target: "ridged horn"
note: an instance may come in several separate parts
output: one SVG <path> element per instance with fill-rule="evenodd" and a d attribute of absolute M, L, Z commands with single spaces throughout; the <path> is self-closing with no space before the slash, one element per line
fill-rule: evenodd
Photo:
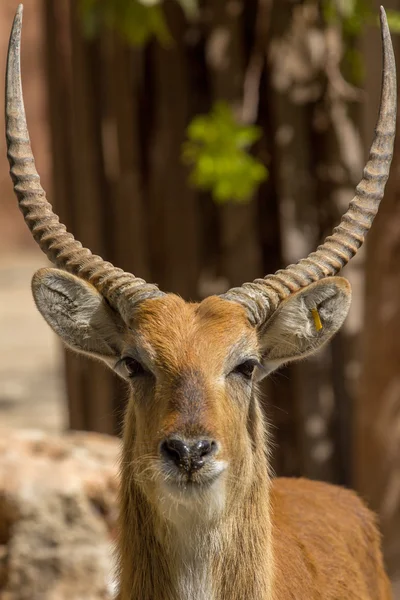
<path fill-rule="evenodd" d="M 42 250 L 53 264 L 91 283 L 124 318 L 128 318 L 132 305 L 139 301 L 164 295 L 155 285 L 147 283 L 143 280 L 112 265 L 82 246 L 59 220 L 58 216 L 53 212 L 51 204 L 46 200 L 46 195 L 40 183 L 40 179 L 35 167 L 26 120 L 22 90 L 20 64 L 20 52 L 23 6 L 22 3 L 18 8 L 13 24 L 10 38 L 7 61 L 5 110 L 6 124 L 7 154 L 10 165 L 10 172 L 20 209 L 34 238 Z"/>
<path fill-rule="evenodd" d="M 250 321 L 257 326 L 262 325 L 273 313 L 282 301 L 291 294 L 320 279 L 337 274 L 357 252 L 361 246 L 378 210 L 389 174 L 392 159 L 396 124 L 396 115 L 397 95 L 395 58 L 385 11 L 381 6 L 380 11 L 381 30 L 383 49 L 383 69 L 381 99 L 378 119 L 368 161 L 364 169 L 363 177 L 356 189 L 356 193 L 340 223 L 317 250 L 297 263 L 266 277 L 233 289 L 222 295 L 225 299 L 238 302 L 246 308 Z"/>

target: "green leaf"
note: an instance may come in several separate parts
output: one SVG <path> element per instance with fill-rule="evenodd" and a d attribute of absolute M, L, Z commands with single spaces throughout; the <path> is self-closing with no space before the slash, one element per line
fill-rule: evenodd
<path fill-rule="evenodd" d="M 237 132 L 236 141 L 237 145 L 241 147 L 246 148 L 250 146 L 260 139 L 262 133 L 259 127 L 254 126 L 250 126 Z"/>
<path fill-rule="evenodd" d="M 257 127 L 243 125 L 237 122 L 230 106 L 224 102 L 217 102 L 209 114 L 196 116 L 189 125 L 187 129 L 187 139 L 182 148 L 182 160 L 191 167 L 190 182 L 200 189 L 210 191 L 216 203 L 237 202 L 245 202 L 249 201 L 262 181 L 268 177 L 268 172 L 265 166 L 248 152 L 249 147 L 261 137 L 261 130 Z"/>

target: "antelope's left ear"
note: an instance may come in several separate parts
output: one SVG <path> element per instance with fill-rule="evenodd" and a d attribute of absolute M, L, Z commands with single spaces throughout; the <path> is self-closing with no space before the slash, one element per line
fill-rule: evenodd
<path fill-rule="evenodd" d="M 342 325 L 348 313 L 351 300 L 351 288 L 349 282 L 341 277 L 329 277 L 316 282 L 297 292 L 284 301 L 267 323 L 260 335 L 260 339 L 263 355 L 263 361 L 267 374 L 285 363 L 302 358 L 313 353 L 329 341 Z"/>

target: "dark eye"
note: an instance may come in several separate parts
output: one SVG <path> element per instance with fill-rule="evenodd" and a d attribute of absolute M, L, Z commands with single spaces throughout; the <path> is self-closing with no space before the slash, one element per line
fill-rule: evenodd
<path fill-rule="evenodd" d="M 257 365 L 257 361 L 253 360 L 250 359 L 243 362 L 236 366 L 232 373 L 233 374 L 241 375 L 247 379 L 251 379 L 252 376 L 255 368 Z"/>
<path fill-rule="evenodd" d="M 133 378 L 142 375 L 144 375 L 149 373 L 143 366 L 140 362 L 131 357 L 128 356 L 122 359 L 123 364 L 124 364 L 130 378 Z"/>

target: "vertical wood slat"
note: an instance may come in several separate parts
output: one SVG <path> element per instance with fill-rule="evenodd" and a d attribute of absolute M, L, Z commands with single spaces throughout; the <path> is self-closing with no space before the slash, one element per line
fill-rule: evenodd
<path fill-rule="evenodd" d="M 48 53 L 49 91 L 53 100 L 50 104 L 52 108 L 54 171 L 54 191 L 56 209 L 67 226 L 86 245 L 96 252 L 104 255 L 103 230 L 97 202 L 100 196 L 102 179 L 99 162 L 94 118 L 91 113 L 90 84 L 91 80 L 87 54 L 78 23 L 75 4 L 46 2 L 45 9 L 48 37 Z M 67 384 L 70 409 L 70 427 L 78 429 L 95 429 L 106 432 L 112 432 L 109 415 L 112 411 L 111 398 L 112 376 L 99 365 L 67 352 L 66 357 Z M 97 164 L 92 160 L 97 157 Z"/>
<path fill-rule="evenodd" d="M 197 194 L 188 184 L 188 173 L 181 161 L 181 149 L 185 136 L 186 128 L 190 120 L 190 91 L 187 84 L 188 78 L 188 63 L 186 59 L 184 42 L 185 24 L 182 13 L 177 4 L 166 4 L 168 22 L 174 41 L 171 47 L 166 48 L 158 44 L 154 44 L 151 50 L 153 109 L 152 129 L 145 136 L 148 141 L 148 202 L 151 224 L 150 241 L 157 258 L 153 263 L 153 272 L 157 282 L 161 288 L 181 295 L 187 299 L 196 299 L 198 292 L 197 286 L 199 269 L 198 258 L 199 251 Z"/>
<path fill-rule="evenodd" d="M 358 140 L 358 122 L 360 116 L 359 105 L 352 115 L 348 101 L 342 97 L 334 97 L 330 103 L 322 102 L 317 108 L 320 120 L 326 125 L 313 130 L 313 143 L 316 155 L 315 170 L 320 175 L 316 179 L 317 190 L 316 207 L 318 212 L 322 239 L 329 235 L 347 208 L 354 194 L 354 190 L 361 176 L 363 163 L 362 148 Z M 341 274 L 348 279 L 353 288 L 353 300 L 349 315 L 341 329 L 325 350 L 324 355 L 327 359 L 326 370 L 326 381 L 331 382 L 329 393 L 333 401 L 327 424 L 327 432 L 333 448 L 332 462 L 337 475 L 335 480 L 344 485 L 351 485 L 352 474 L 351 427 L 355 390 L 354 380 L 350 376 L 350 369 L 346 369 L 346 365 L 356 363 L 359 350 L 355 343 L 361 323 L 362 305 L 362 287 L 358 282 L 362 280 L 363 248 Z M 340 150 L 341 139 L 352 140 L 351 162 L 349 162 Z M 340 114 L 340 127 L 336 116 Z"/>
<path fill-rule="evenodd" d="M 400 274 L 399 270 L 400 248 L 399 242 L 400 220 L 400 158 L 400 122 L 398 117 L 393 163 L 384 198 L 367 240 L 366 251 L 366 277 L 364 325 L 361 336 L 362 359 L 358 393 L 353 418 L 353 476 L 356 489 L 378 515 L 380 527 L 383 535 L 383 546 L 386 565 L 393 580 L 400 582 L 400 386 L 399 367 L 400 345 Z M 366 85 L 368 101 L 365 106 L 366 143 L 370 142 L 379 102 L 381 62 L 379 31 L 371 28 L 367 33 L 364 44 L 365 61 L 368 66 Z M 400 9 L 400 0 L 391 0 L 386 8 Z M 398 38 L 393 36 L 394 50 L 398 58 L 400 49 Z"/>
<path fill-rule="evenodd" d="M 282 39 L 287 39 L 293 22 L 294 4 L 284 1 L 280 3 L 274 3 L 271 17 L 269 54 L 270 68 L 268 99 L 270 107 L 271 135 L 273 142 L 273 152 L 276 163 L 274 174 L 279 201 L 279 216 L 282 250 L 282 265 L 293 263 L 310 252 L 316 239 L 316 216 L 314 208 L 314 194 L 313 183 L 309 175 L 313 160 L 309 137 L 310 119 L 310 109 L 308 104 L 299 104 L 292 101 L 290 94 L 292 88 L 288 80 L 285 88 L 279 81 L 282 67 L 276 45 L 282 43 Z M 315 370 L 308 365 L 290 365 L 285 371 L 287 379 L 284 386 L 286 409 L 289 413 L 289 419 L 285 419 L 282 424 L 287 431 L 286 435 L 280 434 L 288 446 L 282 448 L 282 454 L 293 455 L 293 442 L 289 437 L 294 434 L 297 451 L 297 467 L 294 463 L 291 467 L 310 476 L 314 474 L 311 457 L 312 443 L 306 431 L 307 421 L 318 403 L 318 383 L 315 379 Z M 274 388 L 274 404 L 279 404 L 281 388 Z M 309 388 L 307 384 L 307 375 L 311 375 L 314 387 Z M 293 414 L 296 426 L 293 432 Z"/>
<path fill-rule="evenodd" d="M 75 196 L 72 160 L 70 150 L 72 146 L 71 73 L 71 41 L 69 36 L 70 6 L 68 0 L 62 0 L 56 4 L 50 0 L 46 0 L 44 7 L 48 50 L 45 54 L 47 61 L 49 100 L 49 114 L 51 122 L 54 199 L 51 199 L 60 218 L 71 229 L 73 225 L 73 204 L 71 200 Z M 87 419 L 85 414 L 86 404 L 81 395 L 81 379 L 79 371 L 80 365 L 76 357 L 68 352 L 65 356 L 65 369 L 67 385 L 69 409 L 69 426 L 73 429 L 84 429 L 87 425 Z"/>
<path fill-rule="evenodd" d="M 113 214 L 113 229 L 115 233 L 113 252 L 113 260 L 124 269 L 134 273 L 145 279 L 151 279 L 149 260 L 149 250 L 147 236 L 147 218 L 141 171 L 139 126 L 140 112 L 138 96 L 140 87 L 143 87 L 143 53 L 140 49 L 129 53 L 118 39 L 114 39 L 114 53 L 112 65 L 112 71 L 108 75 L 113 77 L 114 89 L 113 97 L 119 162 L 118 180 L 114 181 L 116 198 Z"/>
<path fill-rule="evenodd" d="M 93 45 L 83 40 L 76 2 L 74 1 L 71 20 L 73 91 L 73 168 L 74 176 L 77 181 L 74 200 L 74 231 L 81 242 L 95 253 L 107 258 L 107 240 L 105 235 L 104 224 L 104 176 L 101 152 L 101 141 L 97 99 L 96 94 L 95 69 L 100 67 L 92 59 L 97 56 Z M 82 383 L 81 392 L 84 396 L 81 400 L 87 407 L 87 417 L 91 427 L 100 432 L 113 433 L 112 418 L 113 376 L 99 364 L 91 361 L 84 361 L 78 356 L 75 360 L 80 361 L 79 374 Z"/>
<path fill-rule="evenodd" d="M 147 227 L 140 162 L 139 109 L 138 89 L 143 86 L 143 52 L 139 50 L 131 51 L 126 48 L 115 34 L 110 33 L 104 36 L 102 54 L 102 95 L 103 99 L 102 130 L 102 143 L 107 181 L 108 210 L 111 245 L 110 252 L 110 260 L 123 269 L 147 280 L 151 278 L 147 238 Z M 127 395 L 125 383 L 114 377 L 113 388 L 114 395 L 113 400 L 114 432 L 120 431 Z"/>
<path fill-rule="evenodd" d="M 210 79 L 212 98 L 213 102 L 223 100 L 229 103 L 235 111 L 240 111 L 243 99 L 243 83 L 246 54 L 244 46 L 244 28 L 242 19 L 245 8 L 244 2 L 239 1 L 234 8 L 224 0 L 213 0 L 207 3 L 207 29 L 206 56 Z M 254 200 L 242 205 L 227 204 L 220 207 L 220 235 L 222 271 L 226 277 L 229 287 L 240 285 L 246 281 L 250 281 L 261 275 L 262 269 L 261 257 L 257 227 L 257 205 Z"/>
<path fill-rule="evenodd" d="M 400 353 L 400 312 L 398 299 L 400 295 L 399 259 L 400 255 L 399 237 L 400 223 L 399 171 L 398 165 L 400 148 L 399 123 L 397 129 L 394 167 L 378 217 L 370 234 L 367 255 L 366 303 L 365 326 L 362 338 L 364 352 L 359 395 L 354 413 L 355 438 L 354 453 L 354 472 L 357 489 L 378 514 L 384 541 L 385 558 L 392 575 L 400 579 L 400 384 L 398 357 Z"/>

